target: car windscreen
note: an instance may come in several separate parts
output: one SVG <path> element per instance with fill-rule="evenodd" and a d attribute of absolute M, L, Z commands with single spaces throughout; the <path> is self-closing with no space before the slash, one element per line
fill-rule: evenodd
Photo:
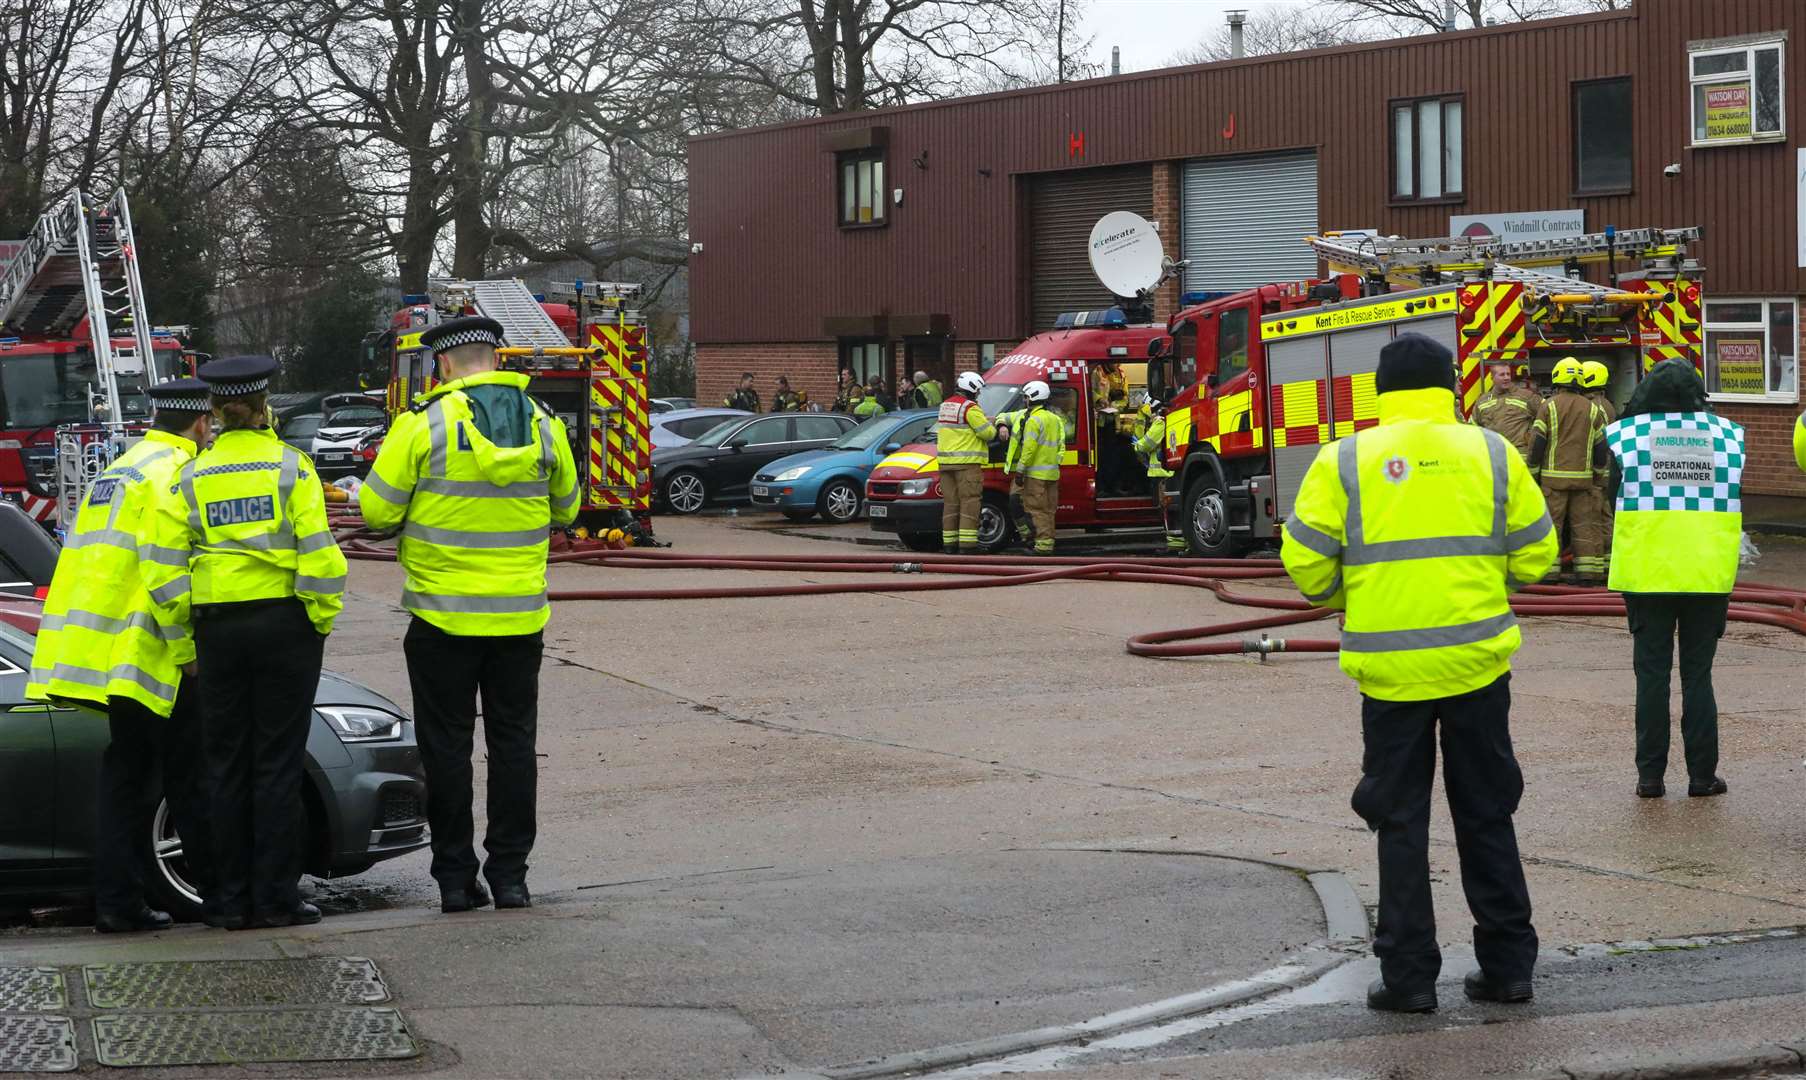
<path fill-rule="evenodd" d="M 98 372 L 87 349 L 54 354 L 9 355 L 0 361 L 0 404 L 4 413 L 3 425 L 13 430 L 42 428 L 89 421 L 89 388 L 98 388 Z M 123 419 L 139 419 L 149 414 L 141 388 L 123 382 L 119 386 Z"/>
<path fill-rule="evenodd" d="M 682 438 L 693 439 L 709 431 L 723 422 L 720 416 L 699 416 L 697 417 L 687 417 L 663 422 L 660 426 Z"/>
<path fill-rule="evenodd" d="M 730 434 L 739 428 L 745 421 L 745 417 L 738 417 L 719 424 L 694 440 L 695 445 L 711 447 L 717 447 L 727 440 Z"/>
<path fill-rule="evenodd" d="M 322 425 L 322 417 L 315 415 L 306 415 L 291 419 L 281 429 L 284 438 L 307 437 L 313 435 Z"/>
<path fill-rule="evenodd" d="M 384 418 L 384 411 L 378 408 L 360 408 L 342 409 L 331 414 L 320 426 L 332 428 L 347 427 L 366 427 L 381 423 Z"/>
<path fill-rule="evenodd" d="M 875 445 L 894 428 L 898 426 L 896 417 L 879 416 L 866 420 L 849 430 L 831 445 L 830 449 L 845 450 L 863 450 Z"/>
<path fill-rule="evenodd" d="M 994 417 L 1002 412 L 1022 408 L 1022 385 L 993 383 L 987 385 L 981 390 L 976 403 L 987 417 Z"/>

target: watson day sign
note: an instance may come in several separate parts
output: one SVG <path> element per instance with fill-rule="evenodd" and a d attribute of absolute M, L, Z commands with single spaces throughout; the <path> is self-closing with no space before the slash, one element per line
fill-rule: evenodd
<path fill-rule="evenodd" d="M 1579 235 L 1584 232 L 1584 209 L 1515 212 L 1478 215 L 1450 215 L 1449 236 L 1473 236 L 1494 235 L 1507 242 L 1547 240 Z"/>

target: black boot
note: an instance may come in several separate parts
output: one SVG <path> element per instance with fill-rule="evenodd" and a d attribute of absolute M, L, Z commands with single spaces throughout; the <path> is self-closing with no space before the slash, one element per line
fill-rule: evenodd
<path fill-rule="evenodd" d="M 138 910 L 122 914 L 97 912 L 94 925 L 98 933 L 125 933 L 155 931 L 169 928 L 174 922 L 169 914 L 149 908 L 148 905 L 140 904 Z"/>
<path fill-rule="evenodd" d="M 1437 997 L 1433 986 L 1414 990 L 1396 990 L 1388 986 L 1382 978 L 1373 980 L 1368 989 L 1367 1005 L 1372 1010 L 1405 1013 L 1428 1013 L 1437 1009 Z"/>
<path fill-rule="evenodd" d="M 1636 787 L 1636 795 L 1641 798 L 1662 798 L 1665 794 L 1665 783 L 1660 779 L 1652 780 L 1639 780 Z"/>
<path fill-rule="evenodd" d="M 257 928 L 275 928 L 316 924 L 322 920 L 322 914 L 316 906 L 301 900 L 296 906 L 288 911 L 258 916 L 253 925 Z"/>
<path fill-rule="evenodd" d="M 494 899 L 497 909 L 519 909 L 533 907 L 529 890 L 525 883 L 502 884 L 494 885 Z"/>
<path fill-rule="evenodd" d="M 441 908 L 444 913 L 464 912 L 488 906 L 491 902 L 491 897 L 479 881 L 473 879 L 463 888 L 442 888 L 441 893 L 442 901 Z"/>
<path fill-rule="evenodd" d="M 1708 797 L 1726 794 L 1728 790 L 1728 784 L 1721 778 L 1715 776 L 1703 780 L 1695 779 L 1689 782 L 1688 796 L 1693 797 Z"/>
<path fill-rule="evenodd" d="M 1501 1003 L 1523 1003 L 1532 1001 L 1534 994 L 1531 980 L 1499 982 L 1490 979 L 1481 971 L 1477 970 L 1468 973 L 1464 978 L 1464 992 L 1469 1001 Z"/>

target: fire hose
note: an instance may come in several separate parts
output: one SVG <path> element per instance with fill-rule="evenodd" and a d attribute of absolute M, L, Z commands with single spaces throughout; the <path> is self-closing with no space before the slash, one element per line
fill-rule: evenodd
<path fill-rule="evenodd" d="M 731 570 L 821 574 L 891 574 L 891 579 L 775 585 L 663 588 L 551 590 L 552 601 L 639 601 L 949 591 L 1068 581 L 1106 581 L 1177 586 L 1207 590 L 1226 604 L 1272 610 L 1275 614 L 1201 626 L 1139 633 L 1126 640 L 1126 651 L 1137 656 L 1168 658 L 1218 655 L 1337 652 L 1338 640 L 1271 638 L 1266 631 L 1331 618 L 1341 612 L 1312 606 L 1300 597 L 1254 594 L 1233 589 L 1231 582 L 1286 579 L 1280 560 L 1158 557 L 1052 557 L 1002 554 L 985 556 L 847 552 L 828 556 L 787 554 L 699 555 L 658 549 L 616 548 L 571 541 L 555 533 L 549 563 L 581 563 L 620 569 Z M 1510 608 L 1518 616 L 1625 616 L 1623 596 L 1595 586 L 1530 585 L 1511 597 Z M 1729 620 L 1778 627 L 1806 637 L 1806 591 L 1746 582 L 1730 594 Z M 332 519 L 347 558 L 394 562 L 397 556 L 351 516 Z M 1214 640 L 1258 632 L 1258 638 Z"/>

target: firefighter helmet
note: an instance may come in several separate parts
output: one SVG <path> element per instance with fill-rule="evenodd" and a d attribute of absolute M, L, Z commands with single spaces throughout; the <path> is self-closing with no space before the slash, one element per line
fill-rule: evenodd
<path fill-rule="evenodd" d="M 955 383 L 961 392 L 970 395 L 975 395 L 981 391 L 985 384 L 984 379 L 976 372 L 969 371 L 960 374 Z"/>
<path fill-rule="evenodd" d="M 1562 358 L 1554 367 L 1550 381 L 1557 386 L 1567 385 L 1571 386 L 1579 383 L 1582 375 L 1582 368 L 1580 362 L 1574 357 L 1570 356 Z"/>
<path fill-rule="evenodd" d="M 1040 380 L 1034 380 L 1025 384 L 1023 390 L 1025 399 L 1029 403 L 1034 404 L 1046 402 L 1051 397 L 1051 389 L 1048 383 Z"/>
<path fill-rule="evenodd" d="M 1603 362 L 1590 359 L 1582 362 L 1581 369 L 1580 385 L 1587 389 L 1603 389 L 1609 381 L 1609 370 Z"/>

